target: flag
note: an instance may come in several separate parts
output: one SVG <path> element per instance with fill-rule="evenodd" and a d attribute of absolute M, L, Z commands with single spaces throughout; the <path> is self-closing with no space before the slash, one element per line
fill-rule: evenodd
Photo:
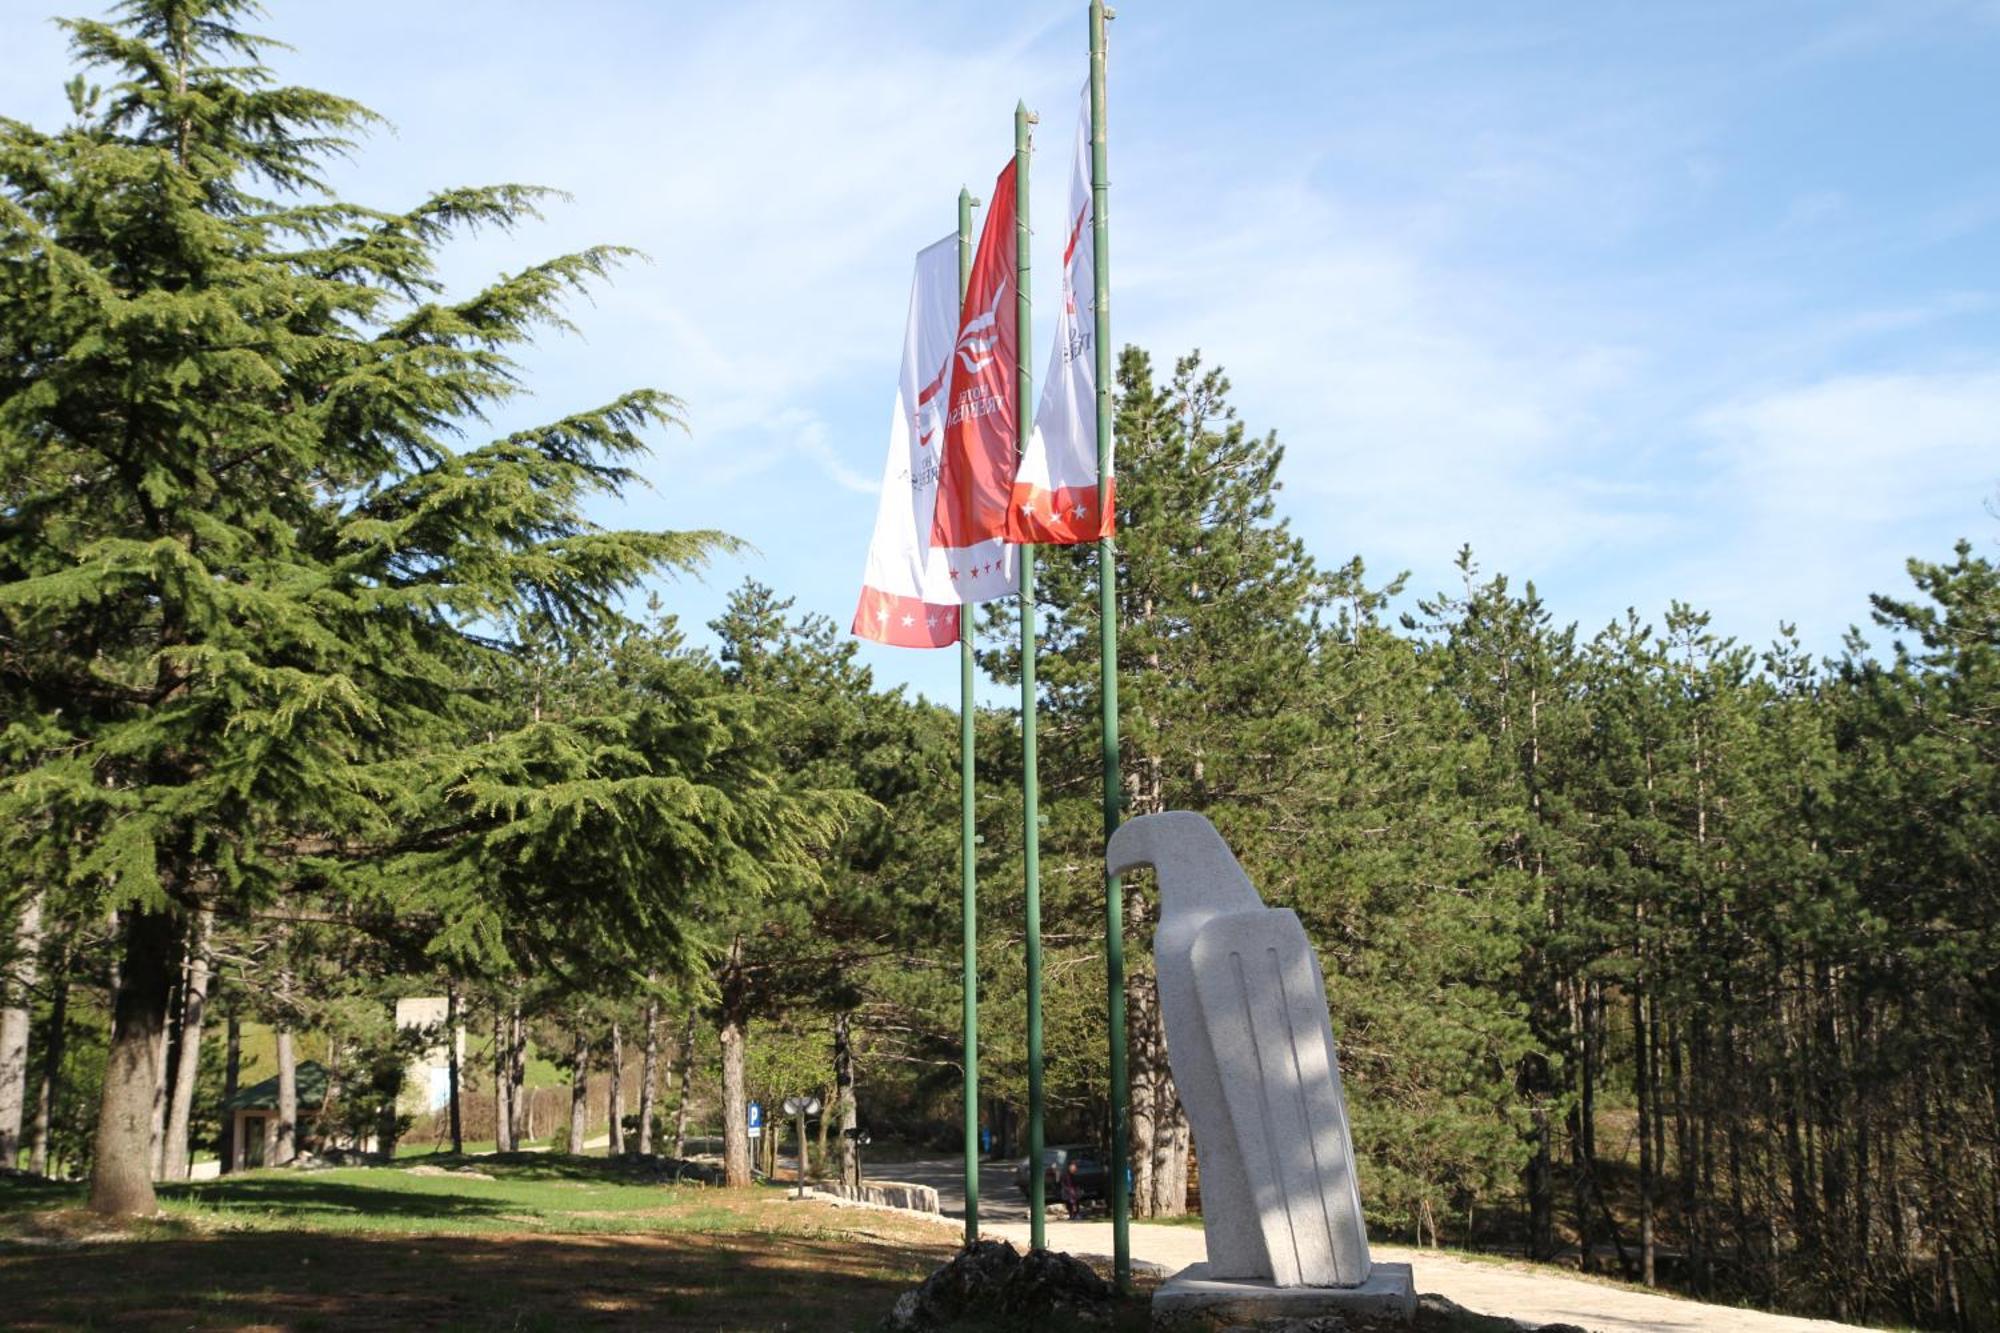
<path fill-rule="evenodd" d="M 1100 516 L 1098 480 L 1094 222 L 1090 167 L 1090 94 L 1085 83 L 1071 174 L 1071 195 L 1064 236 L 1062 299 L 1050 361 L 1032 432 L 1015 475 L 1008 514 L 1007 540 L 1014 543 L 1077 544 L 1112 535 L 1116 504 L 1107 504 Z"/>
<path fill-rule="evenodd" d="M 994 574 L 991 556 L 983 553 L 984 544 L 1006 538 L 1006 518 L 1018 454 L 1019 391 L 1018 286 L 1015 165 L 1011 159 L 996 181 L 962 305 L 957 343 L 952 358 L 944 453 L 932 534 L 933 546 L 946 548 L 953 578 L 962 582 Z M 997 589 L 965 600 L 985 600 L 1004 591 Z"/>
<path fill-rule="evenodd" d="M 957 237 L 952 235 L 921 251 L 916 259 L 899 383 L 875 527 L 852 631 L 858 636 L 901 647 L 946 647 L 958 640 L 961 602 L 985 600 L 1012 591 L 1013 563 L 1010 553 L 998 541 L 985 543 L 965 561 L 993 564 L 994 570 L 975 581 L 956 580 L 943 552 L 932 547 L 930 532 L 938 486 L 938 455 L 943 436 L 945 392 L 957 328 Z M 968 589 L 978 589 L 982 595 L 964 596 Z"/>

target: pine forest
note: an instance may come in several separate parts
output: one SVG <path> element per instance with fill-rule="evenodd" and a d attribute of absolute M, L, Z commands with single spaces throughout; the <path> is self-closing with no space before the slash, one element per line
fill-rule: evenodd
<path fill-rule="evenodd" d="M 589 248 L 458 291 L 441 276 L 454 237 L 532 223 L 551 200 L 532 186 L 452 187 L 392 210 L 336 198 L 322 174 L 371 128 L 366 107 L 271 79 L 242 4 L 133 0 L 114 21 L 68 25 L 81 68 L 64 128 L 0 123 L 0 1164 L 89 1178 L 94 1209 L 138 1214 L 200 1154 L 230 1155 L 221 1103 L 276 1074 L 279 1164 L 300 1153 L 295 1111 L 405 1145 L 584 1146 L 679 1157 L 713 1136 L 731 1184 L 764 1170 L 745 1109 L 807 1091 L 826 1102 L 812 1153 L 846 1175 L 869 1136 L 955 1152 L 961 1067 L 957 709 L 875 681 L 836 622 L 753 580 L 705 627 L 676 611 L 682 580 L 737 549 L 725 532 L 612 530 L 592 522 L 684 412 L 670 386 L 644 387 L 496 438 L 484 417 L 519 392 L 521 349 L 569 327 L 632 255 Z M 1818 656 L 1786 624 L 1742 643 L 1681 602 L 1586 626 L 1468 548 L 1443 589 L 1305 543 L 1287 523 L 1280 434 L 1239 418 L 1221 368 L 1126 345 L 1116 363 L 1123 812 L 1199 810 L 1217 824 L 1268 901 L 1295 908 L 1321 954 L 1372 1228 L 1386 1239 L 1525 1254 L 1703 1297 L 1846 1319 L 1970 1330 L 2000 1320 L 2000 525 L 1910 559 L 1907 582 L 1856 606 L 1845 650 Z M 1109 1142 L 1095 550 L 1044 547 L 1038 588 L 1043 928 L 1050 1142 Z M 998 1154 L 1024 1152 L 1025 1043 L 1015 611 L 999 601 L 979 623 L 978 788 L 982 1117 Z M 1126 884 L 1133 1215 L 1159 1219 L 1199 1209 L 1199 1154 L 1172 1082 L 1148 960 L 1153 897 L 1143 876 Z M 448 1111 L 409 1113 L 398 998 L 448 996 L 455 1053 Z"/>

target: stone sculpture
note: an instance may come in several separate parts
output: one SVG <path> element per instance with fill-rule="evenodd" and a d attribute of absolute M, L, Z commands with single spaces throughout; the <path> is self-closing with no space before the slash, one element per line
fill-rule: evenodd
<path fill-rule="evenodd" d="M 1367 1308 L 1406 1317 L 1413 1301 L 1409 1266 L 1371 1264 L 1324 982 L 1316 953 L 1292 910 L 1266 907 L 1218 832 L 1198 813 L 1172 812 L 1134 819 L 1113 834 L 1106 859 L 1114 875 L 1150 865 L 1158 877 L 1159 920 L 1153 951 L 1170 1066 L 1198 1148 L 1208 1260 L 1163 1287 L 1155 1303 L 1211 1304 L 1254 1290 L 1320 1289 L 1347 1293 L 1313 1308 Z M 1278 1302 L 1302 1313 L 1300 1300 Z"/>

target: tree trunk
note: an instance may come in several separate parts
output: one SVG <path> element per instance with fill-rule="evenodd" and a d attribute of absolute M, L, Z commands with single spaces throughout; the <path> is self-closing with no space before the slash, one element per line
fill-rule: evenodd
<path fill-rule="evenodd" d="M 1635 989 L 1631 1003 L 1634 1050 L 1634 1073 L 1639 1155 L 1638 1186 L 1639 1233 L 1641 1280 L 1646 1287 L 1656 1286 L 1656 1252 L 1653 1207 L 1653 1194 L 1656 1166 L 1648 1116 L 1656 1112 L 1651 1103 L 1651 1091 L 1648 1024 L 1642 990 Z"/>
<path fill-rule="evenodd" d="M 494 1003 L 493 1044 L 496 1150 L 505 1154 L 515 1151 L 513 1136 L 514 1113 L 512 1103 L 511 1056 L 511 1037 L 507 1019 L 507 1011 L 496 996 Z"/>
<path fill-rule="evenodd" d="M 510 1136 L 514 1151 L 522 1151 L 534 1139 L 533 1104 L 525 1087 L 526 1050 L 528 1034 L 526 1022 L 517 998 L 511 1009 L 509 1036 L 509 1061 L 507 1077 L 510 1083 L 510 1105 L 512 1117 Z"/>
<path fill-rule="evenodd" d="M 1548 1103 L 1551 1079 L 1545 1055 L 1534 1053 L 1524 1061 L 1517 1083 L 1530 1102 L 1531 1154 L 1524 1173 L 1529 1207 L 1529 1246 L 1531 1259 L 1546 1261 L 1554 1256 L 1554 1188 Z"/>
<path fill-rule="evenodd" d="M 1596 1272 L 1594 1221 L 1591 1208 L 1590 1186 L 1592 1180 L 1591 1119 L 1594 1114 L 1591 1035 L 1588 986 L 1580 979 L 1569 975 L 1562 984 L 1569 1021 L 1570 1048 L 1577 1056 L 1564 1062 L 1565 1088 L 1572 1098 L 1568 1116 L 1568 1133 L 1571 1162 L 1571 1185 L 1582 1272 Z"/>
<path fill-rule="evenodd" d="M 720 991 L 719 1032 L 722 1054 L 725 1186 L 743 1189 L 751 1184 L 747 1122 L 747 1101 L 745 1083 L 746 1025 L 744 980 L 741 975 L 741 938 L 733 940 Z"/>
<path fill-rule="evenodd" d="M 278 1028 L 276 1036 L 276 1050 L 278 1086 L 275 1145 L 269 1159 L 271 1165 L 278 1166 L 290 1165 L 298 1154 L 298 1112 L 296 1066 L 293 1033 L 288 1023 Z"/>
<path fill-rule="evenodd" d="M 36 985 L 41 937 L 42 895 L 38 893 L 25 902 L 16 926 L 11 964 L 0 976 L 0 1168 L 15 1168 L 21 1143 L 27 1097 L 29 1044 L 33 993 Z"/>
<path fill-rule="evenodd" d="M 589 1044 L 580 1021 L 573 1032 L 571 1093 L 567 1148 L 570 1155 L 580 1155 L 584 1152 L 587 1133 L 588 1106 Z"/>
<path fill-rule="evenodd" d="M 608 1107 L 609 1114 L 608 1151 L 613 1156 L 623 1155 L 626 1150 L 623 1123 L 623 1069 L 624 1059 L 620 1024 L 615 1021 L 611 1024 L 610 1037 Z"/>
<path fill-rule="evenodd" d="M 186 991 L 184 948 L 177 937 L 176 977 L 170 989 L 166 1022 L 156 1042 L 156 1071 L 151 1123 L 151 1170 L 156 1181 L 164 1179 L 164 1154 L 166 1135 L 167 1111 L 181 1009 Z"/>
<path fill-rule="evenodd" d="M 747 1131 L 747 1101 L 745 1089 L 745 1033 L 740 1017 L 726 1012 L 719 1027 L 723 1072 L 723 1105 L 725 1161 L 725 1185 L 734 1188 L 746 1187 L 751 1183 Z"/>
<path fill-rule="evenodd" d="M 836 1092 L 837 1120 L 840 1136 L 840 1180 L 854 1189 L 861 1185 L 859 1152 L 855 1134 L 858 1123 L 858 1112 L 849 1014 L 844 1011 L 836 1015 L 834 1031 L 834 1065 Z"/>
<path fill-rule="evenodd" d="M 241 1025 L 239 1015 L 233 1002 L 227 1020 L 223 1101 L 225 1105 L 236 1096 L 239 1088 L 241 1065 Z M 235 1116 L 226 1110 L 222 1113 L 222 1122 L 218 1141 L 219 1173 L 229 1173 L 235 1169 Z"/>
<path fill-rule="evenodd" d="M 452 1153 L 463 1154 L 463 1134 L 460 1057 L 460 1018 L 457 985 L 454 981 L 447 986 L 447 1008 L 446 1041 L 447 1045 L 449 1117 Z"/>
<path fill-rule="evenodd" d="M 718 1029 L 722 1052 L 725 1185 L 732 1188 L 746 1188 L 751 1182 L 747 1125 L 747 1102 L 745 1086 L 746 1036 L 741 1016 L 726 1009 Z"/>
<path fill-rule="evenodd" d="M 1153 1174 L 1156 1155 L 1156 1076 L 1163 1059 L 1156 978 L 1149 958 L 1135 958 L 1128 984 L 1129 1077 L 1131 1200 L 1132 1215 L 1143 1218 L 1153 1216 Z M 1142 940 L 1146 935 L 1148 901 L 1136 893 L 1131 898 L 1134 931 Z"/>
<path fill-rule="evenodd" d="M 649 997 L 645 1011 L 637 1151 L 644 1156 L 654 1152 L 653 1119 L 655 1113 L 659 1047 L 658 1034 L 658 1001 L 656 997 Z"/>
<path fill-rule="evenodd" d="M 1152 1174 L 1152 1215 L 1158 1217 L 1186 1216 L 1191 1139 L 1190 1127 L 1170 1072 L 1163 1065 L 1156 1083 L 1154 1168 Z"/>
<path fill-rule="evenodd" d="M 166 1022 L 168 998 L 173 976 L 176 929 L 171 913 L 130 910 L 122 914 L 124 946 L 95 1138 L 90 1199 L 92 1210 L 115 1216 L 146 1216 L 157 1209 L 151 1174 L 151 1114 L 157 1083 L 157 1049 Z"/>
<path fill-rule="evenodd" d="M 51 1011 L 44 1040 L 43 1067 L 37 1101 L 29 1169 L 37 1174 L 48 1175 L 50 1164 L 50 1142 L 54 1102 L 59 1090 L 66 1043 L 66 1012 L 69 983 L 68 970 L 69 955 L 66 948 L 60 951 L 52 980 Z"/>
<path fill-rule="evenodd" d="M 194 924 L 183 1002 L 177 1064 L 167 1122 L 161 1177 L 172 1182 L 188 1179 L 190 1160 L 188 1135 L 199 1066 L 205 1011 L 211 976 L 210 950 L 213 925 L 213 910 L 203 908 Z"/>
<path fill-rule="evenodd" d="M 691 1089 L 691 1081 L 696 1029 L 696 1012 L 690 1007 L 685 1023 L 680 1052 L 680 1075 L 672 1155 L 677 1159 L 684 1158 Z"/>

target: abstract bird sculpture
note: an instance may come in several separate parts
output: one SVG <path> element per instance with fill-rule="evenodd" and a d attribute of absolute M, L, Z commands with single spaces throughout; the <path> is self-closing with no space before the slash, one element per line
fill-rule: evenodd
<path fill-rule="evenodd" d="M 1218 832 L 1198 813 L 1172 812 L 1138 818 L 1118 829 L 1107 846 L 1107 863 L 1113 875 L 1150 865 L 1158 877 L 1159 919 L 1153 951 L 1169 1062 L 1197 1144 L 1208 1260 L 1203 1278 L 1267 1281 L 1279 1287 L 1357 1287 L 1369 1281 L 1371 1264 L 1357 1187 L 1352 1146 L 1321 970 L 1315 952 L 1293 911 L 1266 907 Z"/>

